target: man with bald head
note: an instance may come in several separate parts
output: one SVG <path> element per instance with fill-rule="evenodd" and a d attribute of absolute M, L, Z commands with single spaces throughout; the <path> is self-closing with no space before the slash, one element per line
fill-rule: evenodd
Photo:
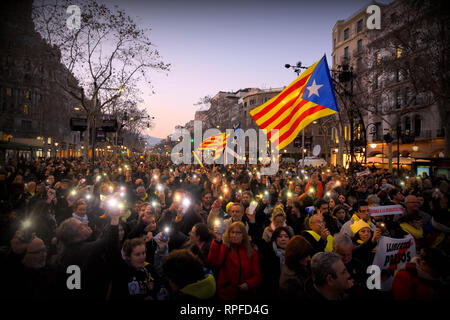
<path fill-rule="evenodd" d="M 416 196 L 414 195 L 407 195 L 405 199 L 406 212 L 406 216 L 412 216 L 417 215 L 420 217 L 422 228 L 426 228 L 426 226 L 430 223 L 431 217 L 428 213 L 425 212 L 420 210 L 420 203 Z"/>
<path fill-rule="evenodd" d="M 328 229 L 326 228 L 323 216 L 319 214 L 314 214 L 309 220 L 309 224 L 310 230 L 306 230 L 302 231 L 301 235 L 305 237 L 312 246 L 314 251 L 312 255 L 318 252 L 324 252 L 322 251 L 331 252 L 333 249 L 333 237 L 330 233 Z"/>
<path fill-rule="evenodd" d="M 20 235 L 16 235 L 22 245 L 26 248 L 23 254 L 22 259 L 17 261 L 17 264 L 12 264 L 7 266 L 8 270 L 2 274 L 2 291 L 7 294 L 9 298 L 16 299 L 46 299 L 53 298 L 55 290 L 54 281 L 54 276 L 51 271 L 47 266 L 47 249 L 43 240 L 35 236 L 27 244 Z M 18 243 L 13 245 L 17 247 Z"/>

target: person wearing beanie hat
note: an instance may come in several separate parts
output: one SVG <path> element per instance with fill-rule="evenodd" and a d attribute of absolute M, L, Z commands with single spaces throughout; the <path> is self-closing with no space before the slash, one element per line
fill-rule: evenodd
<path fill-rule="evenodd" d="M 374 255 L 378 240 L 381 236 L 381 229 L 377 227 L 374 233 L 367 222 L 361 219 L 351 225 L 350 228 L 353 235 L 352 239 L 354 244 L 353 251 L 353 256 L 358 259 L 364 263 L 366 267 L 372 263 Z"/>

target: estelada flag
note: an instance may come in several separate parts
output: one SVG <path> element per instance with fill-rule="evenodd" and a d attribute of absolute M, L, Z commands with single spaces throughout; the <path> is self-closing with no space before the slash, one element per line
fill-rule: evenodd
<path fill-rule="evenodd" d="M 285 147 L 295 139 L 301 130 L 302 130 L 314 120 L 336 113 L 338 109 L 325 54 L 322 59 L 318 61 L 306 70 L 293 82 L 279 94 L 262 105 L 251 110 L 250 114 L 258 125 L 265 133 L 274 146 L 279 150 Z M 279 129 L 277 136 L 273 130 Z"/>
<path fill-rule="evenodd" d="M 215 159 L 219 158 L 225 147 L 230 136 L 230 134 L 226 135 L 225 131 L 224 133 L 220 133 L 209 137 L 202 141 L 202 142 L 197 149 L 197 151 L 202 150 L 210 150 L 215 152 L 215 156 L 214 159 Z"/>

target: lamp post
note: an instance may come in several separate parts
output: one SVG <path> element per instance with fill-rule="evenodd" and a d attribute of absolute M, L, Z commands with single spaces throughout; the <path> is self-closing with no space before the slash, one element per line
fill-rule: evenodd
<path fill-rule="evenodd" d="M 301 61 L 298 61 L 296 65 L 285 64 L 285 68 L 290 69 L 288 68 L 292 68 L 297 75 L 297 77 L 300 75 L 301 69 L 306 69 L 308 68 L 303 66 Z M 305 137 L 305 128 L 303 128 L 302 131 L 302 148 L 301 146 L 302 154 L 302 166 L 304 162 L 305 151 L 304 153 Z"/>

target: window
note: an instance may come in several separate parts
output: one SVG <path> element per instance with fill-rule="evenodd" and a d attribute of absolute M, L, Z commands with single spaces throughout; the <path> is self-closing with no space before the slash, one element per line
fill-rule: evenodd
<path fill-rule="evenodd" d="M 349 28 L 346 28 L 344 31 L 344 40 L 347 40 L 349 37 Z"/>
<path fill-rule="evenodd" d="M 362 19 L 358 21 L 357 24 L 357 31 L 358 33 L 362 31 L 363 27 L 363 19 Z"/>
<path fill-rule="evenodd" d="M 420 137 L 421 132 L 422 120 L 420 115 L 416 115 L 414 119 L 414 136 L 418 137 L 419 135 Z"/>
<path fill-rule="evenodd" d="M 255 99 L 251 99 L 253 100 L 250 100 L 250 105 L 254 105 L 255 103 Z"/>
<path fill-rule="evenodd" d="M 29 59 L 25 59 L 24 65 L 24 69 L 27 71 L 30 71 L 31 67 L 31 63 Z"/>
<path fill-rule="evenodd" d="M 8 96 L 12 96 L 12 89 L 10 88 L 6 88 L 6 95 Z"/>
<path fill-rule="evenodd" d="M 30 98 L 31 100 L 31 92 L 29 90 L 25 90 L 25 98 L 29 100 Z"/>
<path fill-rule="evenodd" d="M 360 71 L 363 69 L 363 65 L 362 58 L 358 58 L 357 61 L 356 66 L 357 64 L 357 70 Z"/>
<path fill-rule="evenodd" d="M 382 124 L 381 122 L 377 122 L 374 127 L 373 134 L 373 140 L 376 141 L 380 141 L 382 138 Z"/>
<path fill-rule="evenodd" d="M 360 52 L 364 49 L 363 48 L 362 39 L 359 39 L 357 42 L 357 51 Z"/>
<path fill-rule="evenodd" d="M 404 129 L 404 134 L 409 135 L 411 132 L 411 121 L 409 116 L 406 116 L 404 119 L 404 125 L 405 131 Z"/>
<path fill-rule="evenodd" d="M 29 110 L 30 112 L 29 107 L 26 103 L 23 108 L 23 112 L 25 115 L 29 115 Z"/>
<path fill-rule="evenodd" d="M 336 65 L 336 56 L 333 56 L 333 65 Z"/>
<path fill-rule="evenodd" d="M 400 108 L 403 104 L 403 101 L 402 96 L 399 90 L 398 89 L 395 93 L 395 105 L 396 109 Z"/>
<path fill-rule="evenodd" d="M 345 58 L 349 58 L 349 47 L 345 47 L 344 50 L 344 56 Z"/>
<path fill-rule="evenodd" d="M 50 146 L 52 142 L 52 138 L 50 137 L 49 136 L 47 142 Z"/>
<path fill-rule="evenodd" d="M 405 93 L 405 103 L 406 105 L 410 105 L 412 101 L 412 92 L 411 88 L 406 88 Z"/>
<path fill-rule="evenodd" d="M 333 48 L 337 47 L 336 46 L 336 38 L 334 38 L 333 41 Z"/>
<path fill-rule="evenodd" d="M 402 55 L 402 49 L 398 47 L 397 47 L 395 51 L 395 54 L 396 58 L 400 58 Z"/>
<path fill-rule="evenodd" d="M 396 70 L 395 73 L 395 81 L 397 82 L 401 81 L 401 79 L 400 70 Z"/>

